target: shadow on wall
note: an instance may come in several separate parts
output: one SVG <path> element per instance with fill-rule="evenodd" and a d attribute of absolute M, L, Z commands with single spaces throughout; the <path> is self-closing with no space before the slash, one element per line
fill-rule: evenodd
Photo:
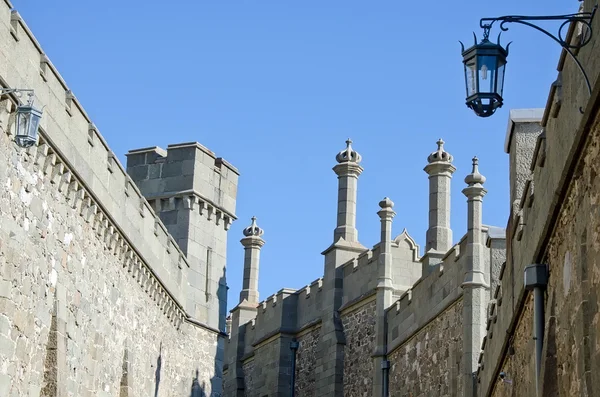
<path fill-rule="evenodd" d="M 217 300 L 219 307 L 219 330 L 225 333 L 225 327 L 227 308 L 227 293 L 228 287 L 226 283 L 225 270 L 219 280 L 219 285 L 217 293 Z M 217 355 L 214 361 L 214 371 L 215 375 L 210 379 L 211 391 L 210 396 L 213 397 L 221 396 L 221 393 L 216 393 L 215 390 L 221 390 L 223 381 L 222 374 L 222 364 L 224 360 L 224 353 L 222 348 L 217 350 Z M 190 397 L 208 397 L 206 380 L 200 384 L 199 373 L 198 367 L 195 371 L 195 375 L 192 381 Z M 157 359 L 155 375 L 155 392 L 154 397 L 158 397 L 159 389 L 161 378 L 161 371 L 163 362 L 162 355 L 162 342 L 160 342 L 159 355 Z"/>
<path fill-rule="evenodd" d="M 190 397 L 206 397 L 205 388 L 206 390 L 206 385 L 203 381 L 202 386 L 199 383 L 199 372 L 200 371 L 196 370 L 196 374 L 192 382 L 191 392 Z"/>
<path fill-rule="evenodd" d="M 161 375 L 162 361 L 162 342 L 160 342 L 159 353 L 159 355 L 157 359 L 157 365 L 155 373 L 155 397 L 158 397 L 158 393 L 159 389 Z"/>

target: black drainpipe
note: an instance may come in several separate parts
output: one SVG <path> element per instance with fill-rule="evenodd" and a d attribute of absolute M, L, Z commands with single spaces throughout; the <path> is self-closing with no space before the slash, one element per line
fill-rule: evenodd
<path fill-rule="evenodd" d="M 382 375 L 382 396 L 384 397 L 388 397 L 389 393 L 388 389 L 389 385 L 389 374 L 390 362 L 391 361 L 387 360 L 387 355 L 384 360 L 381 363 Z"/>
<path fill-rule="evenodd" d="M 525 267 L 524 276 L 525 288 L 530 291 L 533 290 L 534 294 L 534 333 L 533 337 L 535 341 L 535 359 L 536 371 L 535 375 L 536 385 L 536 395 L 540 396 L 540 376 L 542 360 L 542 356 L 544 332 L 545 321 L 544 317 L 544 291 L 548 282 L 548 271 L 546 265 L 535 264 Z"/>
<path fill-rule="evenodd" d="M 292 351 L 291 373 L 291 397 L 295 397 L 295 379 L 296 359 L 297 351 L 299 347 L 299 342 L 296 340 L 292 340 L 290 344 L 290 348 Z"/>

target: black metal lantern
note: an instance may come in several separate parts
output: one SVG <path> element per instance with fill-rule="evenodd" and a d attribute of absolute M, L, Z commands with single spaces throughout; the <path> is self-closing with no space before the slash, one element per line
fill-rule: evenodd
<path fill-rule="evenodd" d="M 598 8 L 598 3 L 588 12 L 580 12 L 572 14 L 540 16 L 509 15 L 491 18 L 481 18 L 480 27 L 484 30 L 483 39 L 478 45 L 476 35 L 474 45 L 466 50 L 461 41 L 463 61 L 465 70 L 465 79 L 467 94 L 466 103 L 479 117 L 489 117 L 504 103 L 502 98 L 506 60 L 509 44 L 504 50 L 499 41 L 495 44 L 489 41 L 489 33 L 494 23 L 499 22 L 500 31 L 508 31 L 506 24 L 516 23 L 533 28 L 549 37 L 559 44 L 581 71 L 591 97 L 592 88 L 588 77 L 581 63 L 574 54 L 572 50 L 577 50 L 588 44 L 592 37 L 592 21 Z M 531 21 L 562 21 L 556 36 Z M 572 41 L 568 33 L 566 38 L 562 29 L 568 28 L 570 33 L 574 24 L 580 32 L 578 41 Z M 584 113 L 583 107 L 579 107 L 580 112 Z"/>
<path fill-rule="evenodd" d="M 18 106 L 16 113 L 16 133 L 15 140 L 18 145 L 25 148 L 33 146 L 37 142 L 39 122 L 42 116 L 42 112 L 34 108 L 32 104 L 28 103 L 27 105 Z"/>
<path fill-rule="evenodd" d="M 508 53 L 508 45 L 505 50 L 499 43 L 496 44 L 488 40 L 488 31 L 486 31 L 481 42 L 477 45 L 477 40 L 475 36 L 475 44 L 466 50 L 461 42 L 464 67 L 465 73 L 466 95 L 466 105 L 470 108 L 480 117 L 488 117 L 492 115 L 496 109 L 502 106 L 503 102 L 502 98 L 506 60 Z"/>

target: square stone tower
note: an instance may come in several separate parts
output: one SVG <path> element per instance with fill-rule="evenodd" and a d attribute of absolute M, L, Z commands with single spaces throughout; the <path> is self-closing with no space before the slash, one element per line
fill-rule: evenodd
<path fill-rule="evenodd" d="M 227 308 L 226 261 L 227 231 L 235 216 L 236 197 L 239 171 L 198 142 L 169 145 L 166 150 L 156 147 L 131 150 L 127 155 L 127 171 L 145 197 L 149 202 L 188 259 L 187 278 L 189 285 L 186 295 L 186 309 L 196 320 L 224 332 Z"/>

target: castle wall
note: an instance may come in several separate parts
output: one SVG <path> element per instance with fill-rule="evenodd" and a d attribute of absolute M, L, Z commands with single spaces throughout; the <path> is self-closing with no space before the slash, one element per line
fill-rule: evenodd
<path fill-rule="evenodd" d="M 468 259 L 464 254 L 466 247 L 466 239 L 463 238 L 460 243 L 451 248 L 441 264 L 428 275 L 418 281 L 391 306 L 386 313 L 388 324 L 388 349 L 392 350 L 403 344 L 420 329 L 441 313 L 462 296 L 462 286 L 464 271 L 464 261 Z"/>
<path fill-rule="evenodd" d="M 377 284 L 377 266 L 380 249 L 378 245 L 371 250 L 366 251 L 357 257 L 342 265 L 343 279 L 343 287 L 342 308 L 346 305 L 354 303 L 357 300 L 361 300 L 365 295 L 373 292 Z"/>
<path fill-rule="evenodd" d="M 349 397 L 371 395 L 373 387 L 372 381 L 373 367 L 374 362 L 371 356 L 375 350 L 376 318 L 376 302 L 374 294 L 372 297 L 364 300 L 356 305 L 345 310 L 341 314 L 341 318 L 343 326 L 346 343 L 344 350 L 344 395 Z"/>
<path fill-rule="evenodd" d="M 200 388 L 209 395 L 220 390 L 220 376 L 215 359 L 221 344 L 217 333 L 183 321 L 180 308 L 176 312 L 171 307 L 173 301 L 159 285 L 139 259 L 132 260 L 112 237 L 110 223 L 98 217 L 86 217 L 90 208 L 74 197 L 62 178 L 52 179 L 60 165 L 45 169 L 50 157 L 38 153 L 34 156 L 16 147 L 3 131 L 0 135 L 0 185 L 4 187 L 0 199 L 0 360 L 2 364 L 0 395 L 22 395 L 28 391 L 45 396 L 55 396 L 57 392 L 72 396 L 150 395 L 157 389 L 166 394 L 190 395 L 193 387 Z"/>
<path fill-rule="evenodd" d="M 451 397 L 463 395 L 463 383 L 460 379 L 460 369 L 462 353 L 462 332 L 463 304 L 461 298 L 420 329 L 408 340 L 389 354 L 388 358 L 391 363 L 389 379 L 390 396 L 430 396 Z"/>
<path fill-rule="evenodd" d="M 261 397 L 267 395 L 289 395 L 291 390 L 291 368 L 292 352 L 290 348 L 290 344 L 292 339 L 290 335 L 277 335 L 256 345 L 253 352 L 253 356 L 245 361 L 243 367 L 245 371 L 244 376 L 244 381 L 246 388 L 244 394 L 250 397 Z"/>
<path fill-rule="evenodd" d="M 244 396 L 250 397 L 252 395 L 252 391 L 256 389 L 254 371 L 255 369 L 254 360 L 250 359 L 243 363 L 244 379 L 244 386 L 245 388 L 244 392 Z"/>
<path fill-rule="evenodd" d="M 301 333 L 296 337 L 299 343 L 299 347 L 297 352 L 296 365 L 295 394 L 300 397 L 305 396 L 315 396 L 315 368 L 316 362 L 315 358 L 318 350 L 320 338 L 320 326 L 314 326 Z"/>
<path fill-rule="evenodd" d="M 515 330 L 514 338 L 512 342 L 513 353 L 506 354 L 501 365 L 502 371 L 506 373 L 505 381 L 498 379 L 493 380 L 493 388 L 491 396 L 496 397 L 529 396 L 535 396 L 536 392 L 534 380 L 532 376 L 535 372 L 535 357 L 533 353 L 535 350 L 535 344 L 532 337 L 533 333 L 533 300 L 530 295 L 526 302 L 525 306 Z M 558 394 L 548 392 L 547 396 L 555 396 Z M 581 394 L 572 394 L 575 395 L 583 395 Z"/>

